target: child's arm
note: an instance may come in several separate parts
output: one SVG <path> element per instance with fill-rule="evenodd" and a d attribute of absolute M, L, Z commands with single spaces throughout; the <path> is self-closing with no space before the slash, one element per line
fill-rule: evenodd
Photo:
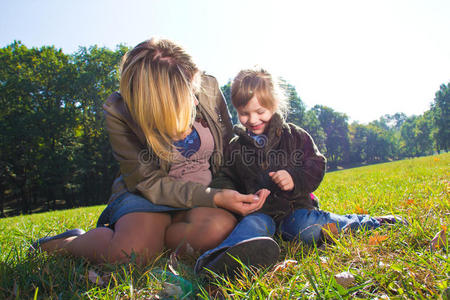
<path fill-rule="evenodd" d="M 223 167 L 220 171 L 213 179 L 209 186 L 209 187 L 222 189 L 226 189 L 239 190 L 238 186 L 236 183 L 237 181 L 235 177 L 229 167 Z"/>
<path fill-rule="evenodd" d="M 293 182 L 294 186 L 292 190 L 292 196 L 295 197 L 300 194 L 309 194 L 318 188 L 325 174 L 326 166 L 326 159 L 319 151 L 312 138 L 307 132 L 299 127 L 292 124 L 289 124 L 295 146 L 294 151 L 290 156 L 291 160 L 290 166 L 285 169 L 289 174 Z"/>
<path fill-rule="evenodd" d="M 225 189 L 229 189 L 236 190 L 242 192 L 246 192 L 241 190 L 239 183 L 240 181 L 239 175 L 235 168 L 236 159 L 232 157 L 231 153 L 233 152 L 233 149 L 238 147 L 237 141 L 233 140 L 224 147 L 224 155 L 225 161 L 224 165 L 220 170 L 214 177 L 210 185 L 209 186 L 213 188 Z"/>

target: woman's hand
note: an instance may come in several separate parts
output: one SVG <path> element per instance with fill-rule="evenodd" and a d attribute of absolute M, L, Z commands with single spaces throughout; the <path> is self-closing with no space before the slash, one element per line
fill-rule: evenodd
<path fill-rule="evenodd" d="M 218 193 L 214 195 L 214 202 L 217 206 L 228 210 L 236 213 L 240 215 L 245 216 L 258 210 L 262 207 L 267 197 L 270 193 L 270 191 L 266 189 L 262 189 L 258 191 L 254 194 L 245 195 L 233 190 L 225 189 Z"/>

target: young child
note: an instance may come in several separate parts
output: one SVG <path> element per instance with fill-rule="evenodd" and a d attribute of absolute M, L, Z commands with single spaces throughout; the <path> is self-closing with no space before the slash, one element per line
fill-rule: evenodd
<path fill-rule="evenodd" d="M 290 240 L 296 238 L 307 244 L 320 244 L 323 239 L 322 226 L 333 222 L 339 230 L 349 228 L 353 230 L 363 226 L 369 229 L 378 228 L 381 224 L 402 221 L 399 217 L 387 216 L 375 218 L 367 215 L 339 215 L 323 211 L 318 209 L 318 200 L 312 193 L 319 185 L 324 177 L 326 166 L 326 159 L 319 151 L 310 135 L 303 129 L 291 123 L 286 123 L 283 116 L 287 106 L 287 99 L 279 92 L 280 88 L 269 73 L 262 69 L 257 70 L 242 70 L 234 79 L 231 92 L 232 102 L 237 111 L 241 125 L 235 126 L 234 131 L 236 135 L 231 141 L 226 153 L 226 166 L 223 170 L 224 175 L 214 180 L 213 187 L 233 188 L 242 193 L 255 193 L 259 190 L 265 188 L 271 192 L 262 208 L 257 212 L 244 218 L 255 217 L 267 221 L 267 215 L 276 223 L 266 227 L 278 229 L 284 238 Z M 267 234 L 273 235 L 274 231 Z"/>

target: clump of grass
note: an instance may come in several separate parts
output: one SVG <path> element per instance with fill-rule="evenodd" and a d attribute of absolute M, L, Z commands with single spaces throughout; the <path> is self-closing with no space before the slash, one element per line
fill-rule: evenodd
<path fill-rule="evenodd" d="M 43 299 L 47 298 L 76 299 L 115 299 L 198 298 L 202 299 L 219 298 L 277 299 L 308 298 L 340 299 L 361 298 L 421 298 L 448 299 L 450 268 L 448 254 L 448 232 L 443 247 L 431 249 L 430 242 L 437 232 L 448 226 L 450 213 L 449 204 L 450 183 L 449 178 L 450 153 L 328 173 L 316 194 L 321 198 L 321 209 L 338 213 L 368 213 L 372 215 L 397 214 L 407 218 L 409 226 L 398 225 L 382 227 L 372 231 L 362 230 L 355 232 L 342 233 L 320 247 L 309 247 L 297 242 L 286 242 L 277 237 L 282 250 L 282 260 L 290 260 L 285 265 L 261 270 L 243 267 L 241 272 L 233 278 L 214 276 L 209 280 L 196 277 L 192 270 L 195 259 L 181 260 L 177 267 L 178 276 L 173 275 L 168 269 L 168 254 L 164 253 L 148 266 L 138 266 L 131 260 L 129 264 L 113 265 L 93 265 L 83 259 L 58 256 L 39 253 L 31 256 L 26 253 L 31 241 L 47 234 L 59 233 L 65 229 L 78 227 L 87 230 L 93 228 L 98 217 L 104 206 L 100 206 L 0 219 L 0 299 Z M 342 286 L 334 276 L 342 272 L 349 272 L 354 277 L 350 286 Z M 178 287 L 177 294 L 171 293 L 170 288 Z"/>

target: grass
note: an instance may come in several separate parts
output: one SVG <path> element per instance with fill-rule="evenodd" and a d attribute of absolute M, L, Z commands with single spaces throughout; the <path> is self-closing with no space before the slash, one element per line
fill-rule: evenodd
<path fill-rule="evenodd" d="M 307 248 L 300 243 L 279 241 L 282 249 L 282 260 L 289 260 L 285 265 L 265 270 L 255 270 L 244 267 L 238 278 L 231 279 L 217 276 L 209 282 L 195 277 L 192 271 L 194 260 L 181 261 L 176 268 L 180 276 L 173 275 L 168 269 L 168 255 L 164 252 L 152 265 L 140 267 L 133 263 L 133 258 L 129 264 L 95 266 L 80 258 L 70 258 L 40 253 L 29 256 L 27 252 L 30 241 L 48 234 L 59 233 L 69 228 L 93 228 L 98 217 L 104 206 L 99 206 L 13 217 L 0 220 L 0 299 L 157 299 L 170 298 L 197 298 L 292 299 L 296 298 L 351 299 L 357 298 L 386 299 L 450 299 L 449 279 L 448 232 L 444 239 L 444 245 L 432 251 L 429 243 L 435 235 L 449 224 L 450 153 L 340 171 L 327 174 L 324 181 L 316 193 L 321 200 L 321 209 L 339 213 L 368 213 L 372 215 L 397 214 L 407 218 L 411 226 L 382 227 L 372 231 L 363 230 L 331 237 L 331 241 L 320 247 Z M 335 276 L 343 271 L 352 273 L 354 279 L 349 285 L 339 284 Z"/>

